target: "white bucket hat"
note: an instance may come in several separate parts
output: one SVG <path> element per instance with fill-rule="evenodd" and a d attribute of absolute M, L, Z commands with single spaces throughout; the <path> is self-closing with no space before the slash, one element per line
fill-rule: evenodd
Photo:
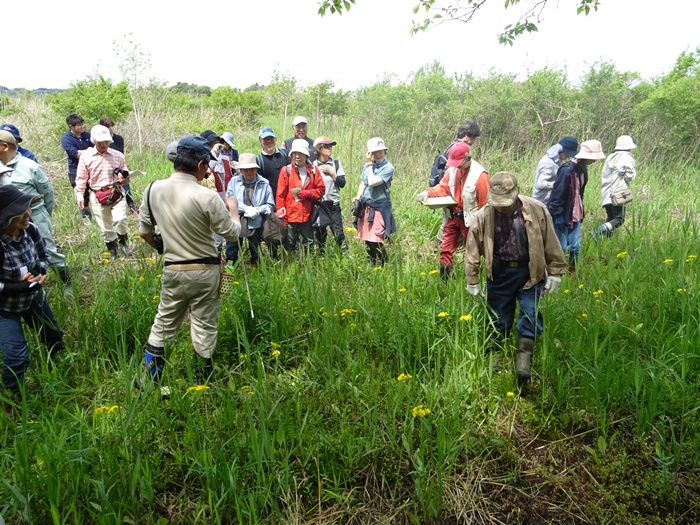
<path fill-rule="evenodd" d="M 633 140 L 631 136 L 627 135 L 622 135 L 617 139 L 616 144 L 614 150 L 629 150 L 634 149 L 637 147 Z"/>
<path fill-rule="evenodd" d="M 294 152 L 298 152 L 304 154 L 308 159 L 309 155 L 309 149 L 308 142 L 304 139 L 295 139 L 292 143 L 292 148 L 291 146 L 290 154 Z"/>
<path fill-rule="evenodd" d="M 91 132 L 91 136 L 90 138 L 92 143 L 102 142 L 106 141 L 113 142 L 112 137 L 107 127 L 101 125 L 97 125 L 92 127 Z"/>
<path fill-rule="evenodd" d="M 587 140 L 580 144 L 580 151 L 574 157 L 578 159 L 597 160 L 603 159 L 606 157 L 602 150 L 602 144 L 597 140 Z"/>
<path fill-rule="evenodd" d="M 250 153 L 242 153 L 239 157 L 237 168 L 240 170 L 241 169 L 253 168 L 258 169 L 259 167 L 256 162 L 255 154 Z"/>
<path fill-rule="evenodd" d="M 367 151 L 370 153 L 383 150 L 385 151 L 388 149 L 385 144 L 382 138 L 378 137 L 375 137 L 368 140 L 367 145 Z"/>

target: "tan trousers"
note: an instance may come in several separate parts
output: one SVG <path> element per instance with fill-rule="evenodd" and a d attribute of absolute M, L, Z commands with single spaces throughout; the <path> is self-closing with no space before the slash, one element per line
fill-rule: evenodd
<path fill-rule="evenodd" d="M 117 203 L 105 206 L 101 205 L 95 196 L 94 193 L 90 192 L 90 206 L 94 219 L 100 228 L 102 237 L 105 242 L 109 242 L 117 240 L 117 235 L 128 235 L 127 207 L 125 198 L 120 199 Z"/>
<path fill-rule="evenodd" d="M 181 325 L 189 307 L 190 313 L 191 337 L 195 353 L 204 358 L 211 358 L 215 350 L 217 341 L 217 327 L 220 308 L 219 286 L 220 282 L 220 270 L 218 266 L 202 270 L 177 271 L 164 268 L 161 280 L 162 284 L 159 307 L 147 342 L 154 347 L 163 347 L 165 341 L 171 340 Z"/>

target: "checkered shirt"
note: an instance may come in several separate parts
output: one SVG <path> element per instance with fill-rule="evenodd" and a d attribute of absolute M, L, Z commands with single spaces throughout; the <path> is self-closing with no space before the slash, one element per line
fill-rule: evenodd
<path fill-rule="evenodd" d="M 45 243 L 34 224 L 30 223 L 29 228 L 21 231 L 18 239 L 14 239 L 4 233 L 0 233 L 0 248 L 3 252 L 3 260 L 0 269 L 0 310 L 15 313 L 21 313 L 28 309 L 39 290 L 21 294 L 10 293 L 4 292 L 5 283 L 14 282 L 19 282 L 21 278 L 20 268 L 26 266 L 29 271 L 39 266 L 46 272 L 49 266 L 49 258 Z M 33 230 L 30 235 L 29 229 Z"/>

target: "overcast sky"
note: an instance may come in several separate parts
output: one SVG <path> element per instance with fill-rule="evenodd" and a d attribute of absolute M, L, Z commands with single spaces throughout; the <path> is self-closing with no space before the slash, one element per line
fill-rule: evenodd
<path fill-rule="evenodd" d="M 498 44 L 497 35 L 506 24 L 516 21 L 520 7 L 503 10 L 503 0 L 490 0 L 471 23 L 449 22 L 412 37 L 409 33 L 415 0 L 360 0 L 346 15 L 317 16 L 318 0 L 232 0 L 212 4 L 180 0 L 122 0 L 108 4 L 74 3 L 38 0 L 16 6 L 12 21 L 3 26 L 2 35 L 17 53 L 14 63 L 6 62 L 0 73 L 0 84 L 12 88 L 67 88 L 71 82 L 98 73 L 116 80 L 119 75 L 112 42 L 131 32 L 153 62 L 148 75 L 171 84 L 184 82 L 215 87 L 226 85 L 242 89 L 254 83 L 267 84 L 275 71 L 292 75 L 306 85 L 332 79 L 337 88 L 348 89 L 369 85 L 391 72 L 401 80 L 425 64 L 439 59 L 449 73 L 471 72 L 481 77 L 491 69 L 523 76 L 542 67 L 565 68 L 573 81 L 578 79 L 598 60 L 612 61 L 622 71 L 637 71 L 646 79 L 668 72 L 681 52 L 699 47 L 700 1 L 688 0 L 602 0 L 597 14 L 576 16 L 576 0 L 550 0 L 538 33 L 522 36 L 512 48 Z"/>

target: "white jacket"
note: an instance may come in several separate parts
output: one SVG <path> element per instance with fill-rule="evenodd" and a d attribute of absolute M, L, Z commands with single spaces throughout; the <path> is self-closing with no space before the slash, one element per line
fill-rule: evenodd
<path fill-rule="evenodd" d="M 601 174 L 602 182 L 601 184 L 602 194 L 601 206 L 612 204 L 610 196 L 613 192 L 629 188 L 629 184 L 636 176 L 635 163 L 634 159 L 629 151 L 615 151 L 607 157 L 607 158 Z"/>

